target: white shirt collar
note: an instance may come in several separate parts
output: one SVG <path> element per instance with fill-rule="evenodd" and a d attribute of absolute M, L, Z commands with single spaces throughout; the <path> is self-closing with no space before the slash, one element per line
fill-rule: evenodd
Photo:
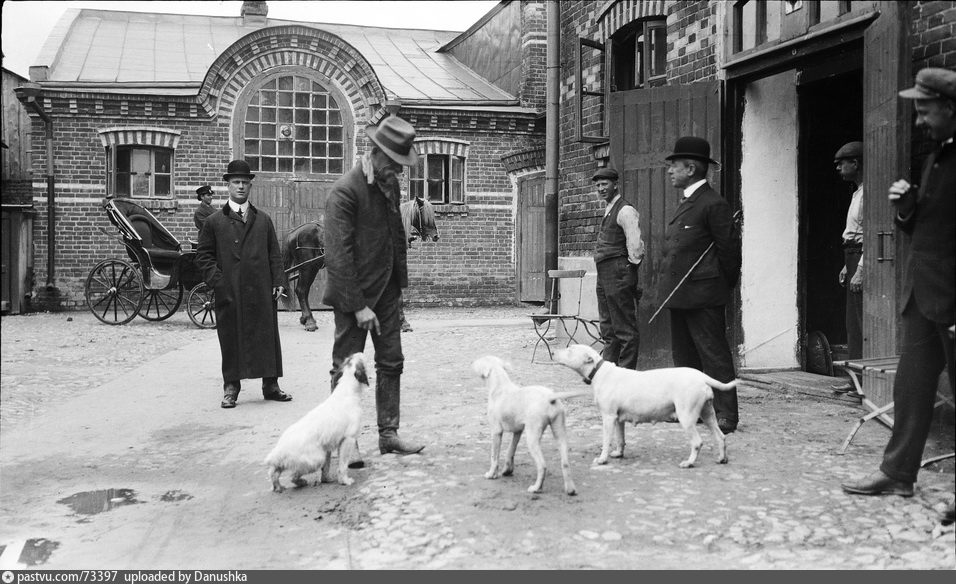
<path fill-rule="evenodd" d="M 693 193 L 705 183 L 706 183 L 706 179 L 700 179 L 700 180 L 690 185 L 684 189 L 684 197 L 688 198 L 693 195 Z"/>
<path fill-rule="evenodd" d="M 611 201 L 607 203 L 604 214 L 605 216 L 609 214 L 611 207 L 621 198 L 621 194 L 617 193 Z"/>
<path fill-rule="evenodd" d="M 248 200 L 244 203 L 240 205 L 240 204 L 235 203 L 232 199 L 228 199 L 228 203 L 230 207 L 233 212 L 238 212 L 240 209 L 244 215 L 247 211 L 249 206 L 249 202 Z"/>

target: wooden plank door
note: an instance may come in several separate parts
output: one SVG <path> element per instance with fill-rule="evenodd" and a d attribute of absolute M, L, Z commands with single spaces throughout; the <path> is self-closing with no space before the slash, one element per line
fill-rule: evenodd
<path fill-rule="evenodd" d="M 311 221 L 318 220 L 324 225 L 325 208 L 329 192 L 333 183 L 328 181 L 296 181 L 293 195 L 291 220 L 290 229 Z M 309 294 L 309 304 L 312 309 L 331 309 L 331 307 L 322 303 L 322 296 L 327 280 L 327 271 L 323 268 L 318 274 Z M 293 310 L 298 310 L 298 302 L 296 299 L 293 303 Z"/>
<path fill-rule="evenodd" d="M 523 302 L 543 302 L 545 297 L 546 259 L 545 222 L 545 198 L 544 194 L 545 178 L 542 172 L 518 181 L 517 230 L 516 236 L 517 246 L 517 263 L 519 292 L 519 300 Z"/>
<path fill-rule="evenodd" d="M 911 7 L 899 2 L 879 2 L 880 16 L 865 30 L 864 45 L 864 211 L 864 252 L 865 272 L 863 330 L 864 338 L 863 357 L 876 357 L 897 354 L 897 317 L 902 307 L 897 306 L 899 275 L 902 265 L 900 254 L 903 250 L 893 222 L 893 209 L 886 199 L 887 188 L 896 178 L 909 177 L 909 156 L 912 119 L 909 101 L 898 98 L 897 91 L 910 85 L 909 15 Z"/>
<path fill-rule="evenodd" d="M 665 229 L 679 202 L 680 193 L 669 184 L 664 158 L 671 153 L 678 137 L 690 135 L 702 137 L 710 142 L 713 159 L 721 160 L 720 86 L 718 81 L 712 81 L 611 93 L 609 122 L 611 165 L 622 174 L 621 186 L 625 199 L 636 207 L 640 215 L 640 225 L 646 248 L 646 255 L 639 275 L 644 294 L 640 304 L 638 321 L 641 333 L 641 368 L 666 366 L 671 364 L 669 315 L 665 309 L 649 326 L 648 321 L 670 292 L 662 287 L 660 274 Z M 721 183 L 719 171 L 712 167 L 708 179 L 718 191 Z"/>

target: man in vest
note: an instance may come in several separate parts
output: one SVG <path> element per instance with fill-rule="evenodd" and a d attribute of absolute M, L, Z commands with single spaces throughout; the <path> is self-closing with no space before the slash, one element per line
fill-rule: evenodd
<path fill-rule="evenodd" d="M 602 357 L 618 366 L 636 370 L 640 340 L 637 320 L 639 303 L 642 291 L 639 287 L 638 269 L 644 257 L 644 246 L 639 225 L 639 215 L 636 209 L 622 197 L 617 188 L 619 173 L 610 168 L 601 168 L 591 178 L 599 196 L 607 203 L 601 223 L 594 258 L 597 270 L 596 292 L 597 296 L 601 335 L 604 345 Z"/>

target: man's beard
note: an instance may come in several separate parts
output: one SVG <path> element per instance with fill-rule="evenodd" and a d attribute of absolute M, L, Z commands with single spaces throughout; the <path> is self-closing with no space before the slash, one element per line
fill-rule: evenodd
<path fill-rule="evenodd" d="M 381 191 L 393 201 L 397 201 L 400 193 L 400 183 L 398 174 L 391 170 L 375 171 L 375 183 Z"/>

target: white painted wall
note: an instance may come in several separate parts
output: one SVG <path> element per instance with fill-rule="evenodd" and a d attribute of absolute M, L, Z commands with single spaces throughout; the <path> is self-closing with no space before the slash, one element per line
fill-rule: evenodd
<path fill-rule="evenodd" d="M 799 216 L 798 203 L 797 151 L 798 135 L 796 76 L 792 70 L 751 83 L 747 88 L 742 126 L 741 190 L 744 227 L 742 234 L 742 266 L 741 285 L 743 344 L 738 348 L 741 368 L 799 368 L 799 315 L 797 290 Z"/>

